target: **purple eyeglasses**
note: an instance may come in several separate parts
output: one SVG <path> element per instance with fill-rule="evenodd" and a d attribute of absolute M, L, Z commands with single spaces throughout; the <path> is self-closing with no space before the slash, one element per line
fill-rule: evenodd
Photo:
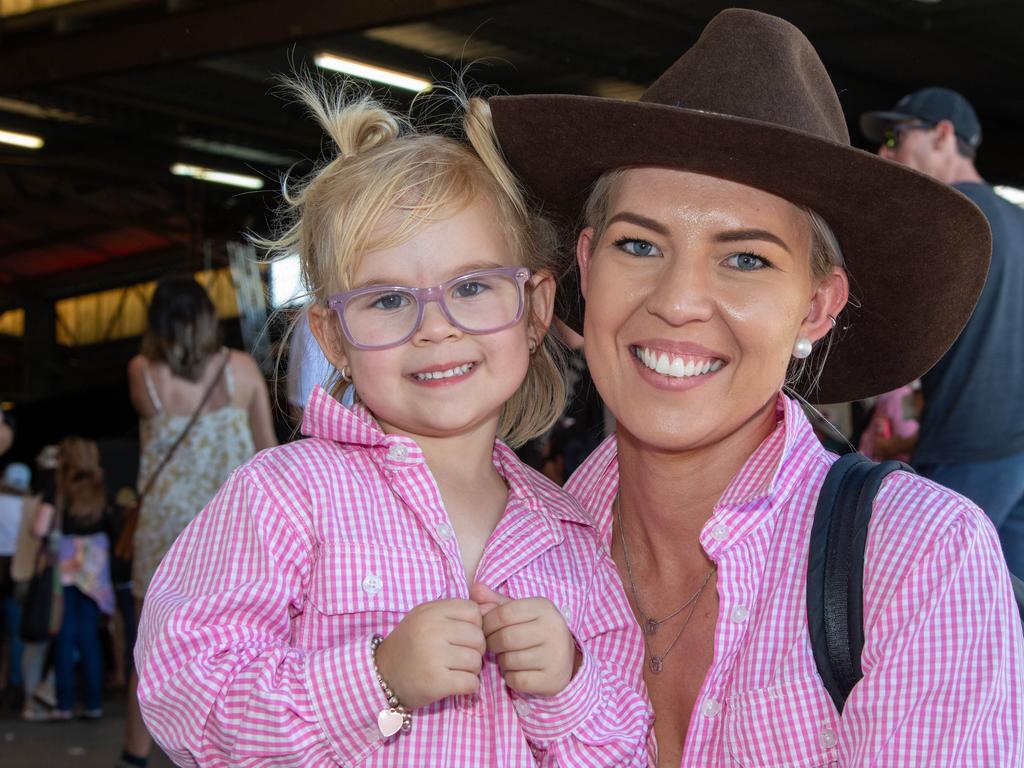
<path fill-rule="evenodd" d="M 437 286 L 422 288 L 406 286 L 370 286 L 336 294 L 328 298 L 326 305 L 338 313 L 343 332 L 350 343 L 358 349 L 377 350 L 402 345 L 421 328 L 426 304 L 436 301 L 448 322 L 467 333 L 476 335 L 496 332 L 515 325 L 523 317 L 525 286 L 533 274 L 527 267 L 515 266 L 478 270 L 455 277 Z"/>

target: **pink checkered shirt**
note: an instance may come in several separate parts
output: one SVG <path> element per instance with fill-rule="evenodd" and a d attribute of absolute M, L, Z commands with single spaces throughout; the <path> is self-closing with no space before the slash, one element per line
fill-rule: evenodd
<path fill-rule="evenodd" d="M 563 490 L 521 463 L 510 449 L 496 441 L 492 459 L 509 486 L 508 505 L 480 560 L 477 579 L 515 598 L 543 595 L 561 609 L 583 652 L 583 663 L 570 685 L 556 697 L 513 696 L 488 653 L 477 696 L 449 698 L 415 711 L 412 730 L 382 740 L 375 719 L 386 703 L 373 671 L 370 644 L 373 634 L 387 635 L 413 606 L 438 599 L 469 597 L 462 560 L 438 490 L 416 442 L 406 437 L 384 434 L 361 405 L 350 411 L 318 389 L 309 402 L 302 430 L 312 438 L 265 451 L 237 471 L 170 549 L 148 590 L 136 654 L 140 674 L 139 699 L 153 737 L 181 765 L 394 766 L 593 766 L 648 765 L 647 745 L 652 717 L 641 678 L 643 646 L 616 572 L 587 516 Z"/>
<path fill-rule="evenodd" d="M 681 766 L 700 768 L 721 766 L 892 766 L 896 768 L 985 766 L 1003 768 L 1024 767 L 1024 641 L 997 535 L 985 514 L 963 497 L 917 476 L 901 472 L 889 476 L 878 495 L 869 531 L 864 582 L 865 642 L 862 658 L 864 677 L 852 691 L 840 719 L 817 673 L 808 637 L 805 588 L 810 530 L 818 492 L 835 457 L 821 447 L 798 404 L 779 396 L 779 426 L 756 451 L 724 493 L 699 538 L 704 549 L 718 567 L 719 616 L 715 632 L 715 652 L 691 719 Z M 565 486 L 598 521 L 606 547 L 610 544 L 613 500 L 619 486 L 615 437 L 602 444 Z"/>

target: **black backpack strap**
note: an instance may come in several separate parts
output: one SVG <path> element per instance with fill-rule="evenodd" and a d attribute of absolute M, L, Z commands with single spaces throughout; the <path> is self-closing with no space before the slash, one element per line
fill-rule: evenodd
<path fill-rule="evenodd" d="M 837 460 L 829 471 L 819 495 L 810 537 L 807 588 L 808 625 L 815 662 L 822 680 L 837 710 L 841 713 L 849 693 L 862 676 L 860 657 L 864 641 L 863 626 L 863 566 L 868 527 L 875 497 L 884 478 L 895 470 L 914 471 L 902 462 L 890 461 L 877 464 L 859 453 L 849 453 Z"/>

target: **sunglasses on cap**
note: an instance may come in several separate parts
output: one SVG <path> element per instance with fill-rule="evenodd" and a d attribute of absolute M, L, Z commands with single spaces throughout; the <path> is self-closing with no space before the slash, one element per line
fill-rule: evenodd
<path fill-rule="evenodd" d="M 896 149 L 899 145 L 904 135 L 914 130 L 929 130 L 935 127 L 934 124 L 924 121 L 915 121 L 897 124 L 884 132 L 883 137 L 883 146 L 889 149 Z"/>

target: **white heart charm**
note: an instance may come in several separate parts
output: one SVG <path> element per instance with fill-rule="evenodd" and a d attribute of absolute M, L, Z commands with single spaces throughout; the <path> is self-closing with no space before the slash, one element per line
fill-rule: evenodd
<path fill-rule="evenodd" d="M 383 737 L 387 738 L 398 732 L 402 727 L 404 720 L 402 713 L 389 709 L 380 711 L 377 718 L 379 730 Z"/>

